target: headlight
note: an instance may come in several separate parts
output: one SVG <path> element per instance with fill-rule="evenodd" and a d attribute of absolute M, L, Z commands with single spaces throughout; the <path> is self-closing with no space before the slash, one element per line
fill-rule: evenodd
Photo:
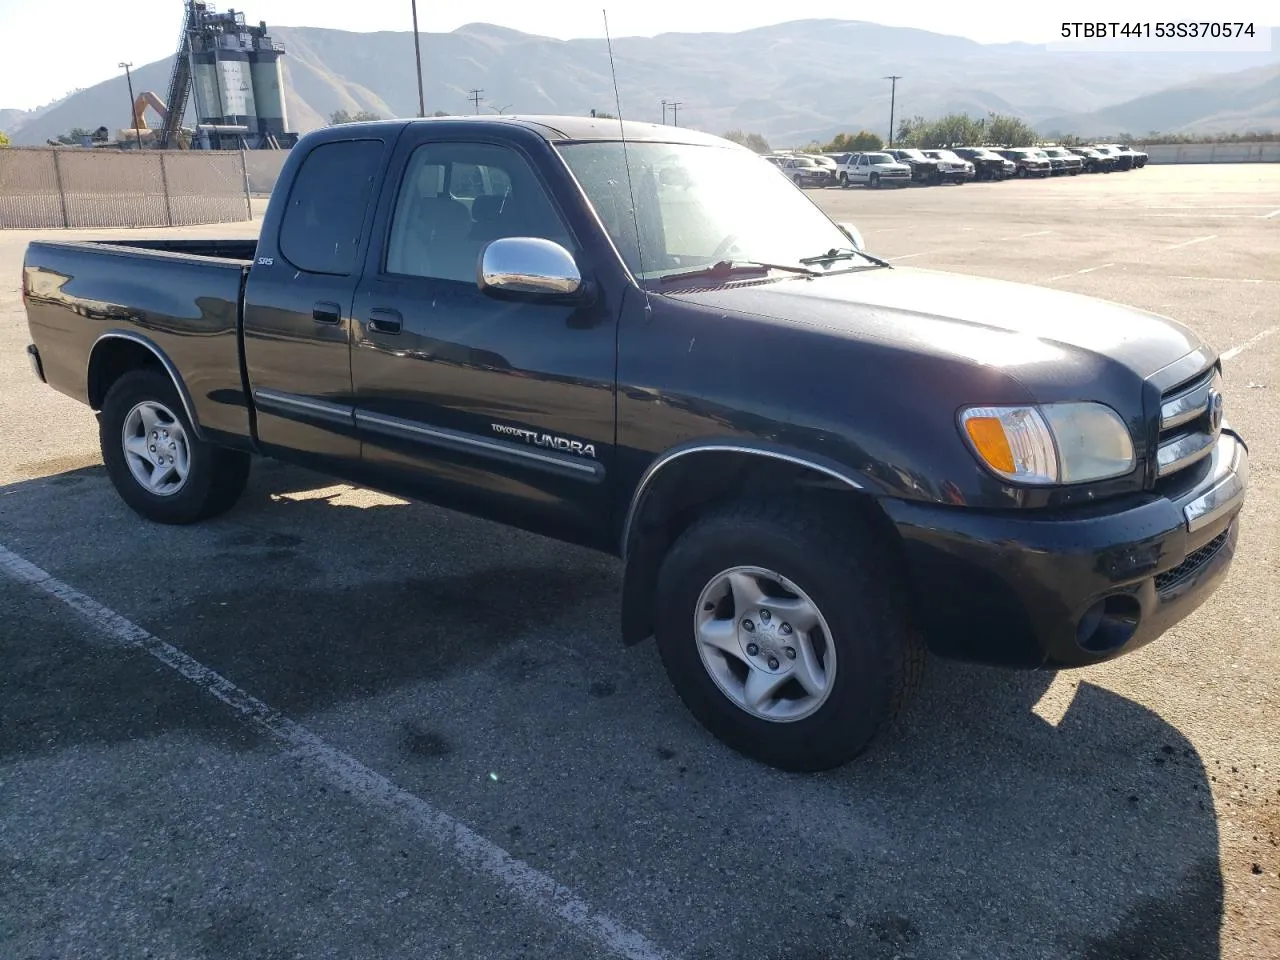
<path fill-rule="evenodd" d="M 974 407 L 963 410 L 960 419 L 962 429 L 978 458 L 996 474 L 1012 482 L 1039 485 L 1079 483 L 1125 475 L 1136 466 L 1132 437 L 1120 416 L 1108 406 L 1091 402 L 1071 402 L 1019 407 Z"/>

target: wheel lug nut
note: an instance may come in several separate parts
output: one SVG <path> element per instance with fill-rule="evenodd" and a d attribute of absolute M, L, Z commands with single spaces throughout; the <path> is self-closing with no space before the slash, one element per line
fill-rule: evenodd
<path fill-rule="evenodd" d="M 764 623 L 769 623 L 771 618 L 771 614 L 769 610 L 765 609 L 761 609 L 759 613 L 760 620 Z"/>
<path fill-rule="evenodd" d="M 759 651 L 758 645 L 754 643 L 747 644 L 747 651 L 748 655 L 752 656 L 756 656 Z"/>
<path fill-rule="evenodd" d="M 776 670 L 779 666 L 779 662 L 775 657 L 770 657 L 768 661 L 768 665 L 771 670 Z"/>
<path fill-rule="evenodd" d="M 791 647 L 788 647 L 785 649 L 785 653 L 788 659 L 795 660 L 797 655 L 795 649 Z"/>
<path fill-rule="evenodd" d="M 748 632 L 753 632 L 755 628 L 754 623 L 749 619 L 745 619 L 742 624 L 743 629 Z"/>
<path fill-rule="evenodd" d="M 158 450 L 157 449 L 156 445 L 153 444 L 149 446 L 149 448 L 150 452 L 154 453 Z"/>
<path fill-rule="evenodd" d="M 793 631 L 793 629 L 789 623 L 784 622 L 780 627 L 780 632 L 785 635 L 790 635 Z"/>

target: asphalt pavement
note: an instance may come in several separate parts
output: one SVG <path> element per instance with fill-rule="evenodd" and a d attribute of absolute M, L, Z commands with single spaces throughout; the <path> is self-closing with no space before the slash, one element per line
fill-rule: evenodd
<path fill-rule="evenodd" d="M 697 726 L 669 687 L 651 643 L 624 649 L 617 630 L 621 564 L 610 558 L 270 461 L 257 461 L 245 498 L 222 519 L 189 529 L 147 525 L 121 503 L 103 474 L 92 412 L 33 380 L 17 273 L 30 232 L 0 232 L 0 928 L 0 957 L 295 958 L 557 957 L 978 960 L 1280 957 L 1280 645 L 1276 394 L 1280 384 L 1280 166 L 1158 167 L 1103 176 L 885 191 L 829 189 L 808 194 L 901 267 L 950 270 L 1044 284 L 1151 309 L 1187 323 L 1224 351 L 1229 418 L 1250 441 L 1252 474 L 1239 554 L 1228 581 L 1202 609 L 1153 644 L 1114 663 L 1071 673 L 1014 673 L 935 660 L 903 724 L 858 762 L 824 775 L 785 775 L 732 754 Z M 257 222 L 167 231 L 47 232 L 41 236 L 254 236 Z"/>

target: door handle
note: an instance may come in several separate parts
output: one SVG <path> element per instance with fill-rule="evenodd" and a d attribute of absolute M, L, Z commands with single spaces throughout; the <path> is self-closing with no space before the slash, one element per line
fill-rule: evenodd
<path fill-rule="evenodd" d="M 319 323 L 334 324 L 339 324 L 341 317 L 341 310 L 340 305 L 334 302 L 321 301 L 316 303 L 313 307 L 313 320 Z"/>
<path fill-rule="evenodd" d="M 371 311 L 368 325 L 371 330 L 386 334 L 397 334 L 401 332 L 402 326 L 402 318 L 400 313 L 392 309 L 378 308 Z"/>

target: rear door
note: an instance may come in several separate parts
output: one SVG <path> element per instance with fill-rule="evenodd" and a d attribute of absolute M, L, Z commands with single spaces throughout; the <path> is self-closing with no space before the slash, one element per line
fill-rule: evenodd
<path fill-rule="evenodd" d="M 360 444 L 354 425 L 354 398 L 351 379 L 351 304 L 366 243 L 367 230 L 390 148 L 389 139 L 366 135 L 354 140 L 334 136 L 314 145 L 304 156 L 291 156 L 279 180 L 290 187 L 281 207 L 273 195 L 245 292 L 244 349 L 249 384 L 255 408 L 258 441 L 273 455 L 338 470 L 359 464 Z"/>
<path fill-rule="evenodd" d="M 604 479 L 613 459 L 616 310 L 600 298 L 584 305 L 498 299 L 480 291 L 476 263 L 486 242 L 502 237 L 531 236 L 556 241 L 573 254 L 585 279 L 591 276 L 590 263 L 542 173 L 557 160 L 540 136 L 535 144 L 478 139 L 470 131 L 443 133 L 441 125 L 425 125 L 406 134 L 395 151 L 374 229 L 375 233 L 354 302 L 352 373 L 356 412 L 365 468 L 383 485 L 448 506 L 577 541 L 590 542 L 603 533 L 611 505 Z"/>

